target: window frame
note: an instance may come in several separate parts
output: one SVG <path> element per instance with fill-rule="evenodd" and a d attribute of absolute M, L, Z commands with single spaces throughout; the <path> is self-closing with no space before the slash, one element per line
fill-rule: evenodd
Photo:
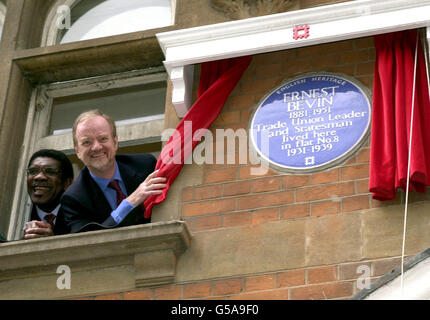
<path fill-rule="evenodd" d="M 4 24 L 6 16 L 7 8 L 5 4 L 1 1 L 0 2 L 0 25 L 2 28 L 0 35 L 0 41 L 1 39 L 1 38 L 3 31 Z"/>
<path fill-rule="evenodd" d="M 16 240 L 22 238 L 24 223 L 29 220 L 32 205 L 27 193 L 25 168 L 30 157 L 34 152 L 40 149 L 50 148 L 62 151 L 67 154 L 75 154 L 71 132 L 57 135 L 49 134 L 49 126 L 52 110 L 52 103 L 55 98 L 70 96 L 86 93 L 100 92 L 111 89 L 124 88 L 151 83 L 167 81 L 167 74 L 162 66 L 147 69 L 139 70 L 55 83 L 37 86 L 33 91 L 29 106 L 29 112 L 26 125 L 22 154 L 20 158 L 19 168 L 12 206 L 9 229 L 8 233 L 10 238 Z M 117 132 L 119 139 L 119 147 L 147 144 L 162 141 L 162 131 L 164 127 L 165 112 L 160 119 L 151 120 L 136 123 L 117 125 Z"/>
<path fill-rule="evenodd" d="M 61 32 L 56 26 L 57 16 L 57 7 L 64 5 L 69 7 L 71 12 L 74 6 L 78 5 L 81 0 L 57 0 L 52 6 L 47 15 L 44 26 L 40 45 L 41 47 L 57 45 L 60 45 L 59 41 L 59 37 Z M 171 4 L 171 22 L 170 26 L 166 26 L 161 28 L 166 28 L 174 25 L 176 20 L 176 0 L 170 0 Z M 146 31 L 152 29 L 148 29 L 144 30 L 138 31 L 136 32 L 141 32 Z M 80 40 L 83 41 L 89 41 L 87 40 Z M 88 40 L 94 40 L 93 38 Z M 67 42 L 72 43 L 74 42 Z M 158 28 L 153 29 L 159 29 Z"/>

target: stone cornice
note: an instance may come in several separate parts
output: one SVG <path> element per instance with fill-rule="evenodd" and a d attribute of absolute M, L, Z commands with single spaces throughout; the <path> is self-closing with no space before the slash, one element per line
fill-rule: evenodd
<path fill-rule="evenodd" d="M 107 267 L 120 264 L 129 265 L 134 269 L 135 281 L 135 287 L 164 284 L 174 281 L 176 270 L 176 261 L 185 250 L 190 246 L 191 236 L 184 221 L 168 221 L 114 229 L 27 240 L 14 241 L 0 244 L 0 292 L 3 291 L 7 295 L 7 290 L 2 289 L 3 284 L 7 286 L 7 280 L 26 277 L 33 278 L 46 275 L 48 269 L 62 265 L 72 265 L 78 269 L 86 268 L 97 272 Z M 37 298 L 37 291 L 33 294 Z M 80 295 L 86 292 L 79 292 Z"/>

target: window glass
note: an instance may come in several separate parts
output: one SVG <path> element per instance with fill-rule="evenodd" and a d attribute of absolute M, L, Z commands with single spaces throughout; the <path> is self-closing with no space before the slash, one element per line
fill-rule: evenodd
<path fill-rule="evenodd" d="M 114 118 L 118 126 L 160 119 L 164 118 L 165 101 L 166 93 L 166 82 L 155 82 L 131 87 L 107 90 L 100 92 L 89 93 L 58 98 L 53 100 L 50 128 L 50 134 L 61 134 L 71 132 L 75 118 L 81 113 L 91 109 L 98 109 Z"/>
<path fill-rule="evenodd" d="M 86 0 L 81 2 L 72 9 L 72 24 L 71 28 L 67 30 L 60 41 L 60 43 L 65 43 L 127 33 L 168 26 L 172 24 L 172 12 L 171 0 L 108 0 L 104 1 L 96 0 Z M 81 13 L 85 9 L 89 11 Z"/>

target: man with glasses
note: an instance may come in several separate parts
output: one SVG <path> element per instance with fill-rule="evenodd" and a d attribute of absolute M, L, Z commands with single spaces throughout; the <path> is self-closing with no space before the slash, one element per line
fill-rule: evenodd
<path fill-rule="evenodd" d="M 60 199 L 65 190 L 73 181 L 73 169 L 70 161 L 65 154 L 59 151 L 50 149 L 45 149 L 35 152 L 31 157 L 27 169 L 27 190 L 33 205 L 31 213 L 31 221 L 26 223 L 24 231 L 24 239 L 30 239 L 60 234 L 68 233 L 66 226 L 62 223 L 62 219 L 57 219 L 57 215 L 61 215 L 60 204 Z"/>

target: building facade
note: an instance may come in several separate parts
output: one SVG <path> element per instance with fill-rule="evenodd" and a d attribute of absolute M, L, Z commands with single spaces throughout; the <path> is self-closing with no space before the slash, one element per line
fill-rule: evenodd
<path fill-rule="evenodd" d="M 354 79 L 372 95 L 375 54 L 373 35 L 383 33 L 419 28 L 424 35 L 430 25 L 430 1 L 370 1 L 292 0 L 251 1 L 192 0 L 126 1 L 122 11 L 108 6 L 115 1 L 43 0 L 0 0 L 0 151 L 1 179 L 0 188 L 0 233 L 12 241 L 0 245 L 0 299 L 269 299 L 349 299 L 367 284 L 401 263 L 405 193 L 399 190 L 394 200 L 383 202 L 372 199 L 369 187 L 370 138 L 368 133 L 361 144 L 340 163 L 314 172 L 294 173 L 271 168 L 261 175 L 251 174 L 256 164 L 240 160 L 243 151 L 236 142 L 232 150 L 216 149 L 227 140 L 216 135 L 218 129 L 249 132 L 251 118 L 264 97 L 287 80 L 311 73 L 330 73 Z M 152 224 L 32 240 L 20 240 L 23 225 L 29 214 L 30 203 L 26 193 L 24 169 L 31 154 L 40 148 L 56 148 L 68 154 L 77 173 L 82 166 L 74 154 L 70 128 L 79 112 L 96 107 L 112 115 L 117 122 L 121 153 L 148 152 L 159 155 L 169 129 L 174 129 L 196 100 L 202 62 L 252 55 L 252 60 L 209 130 L 215 138 L 206 150 L 213 150 L 211 156 L 225 161 L 186 164 L 171 188 L 165 201 L 153 208 Z M 429 247 L 430 236 L 427 230 L 430 222 L 429 195 L 410 192 L 405 256 L 414 255 Z M 308 26 L 309 34 L 293 35 L 296 26 Z M 62 282 L 69 272 L 69 281 Z"/>

